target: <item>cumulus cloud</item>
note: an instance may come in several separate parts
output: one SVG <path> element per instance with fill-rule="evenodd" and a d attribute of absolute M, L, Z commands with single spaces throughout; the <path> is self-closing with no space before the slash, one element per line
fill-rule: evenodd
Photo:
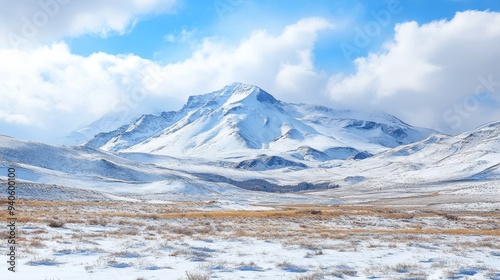
<path fill-rule="evenodd" d="M 372 53 L 355 61 L 356 70 L 352 75 L 327 73 L 317 70 L 314 64 L 314 47 L 322 31 L 334 29 L 333 23 L 321 18 L 306 18 L 285 27 L 281 32 L 274 34 L 264 29 L 255 30 L 245 36 L 238 42 L 227 42 L 224 38 L 214 37 L 201 39 L 188 58 L 175 63 L 163 64 L 133 55 L 113 55 L 99 52 L 86 57 L 73 54 L 64 42 L 26 48 L 0 48 L 0 99 L 0 133 L 37 140 L 48 141 L 65 134 L 81 125 L 88 124 L 107 112 L 118 110 L 147 113 L 159 110 L 177 110 L 184 103 L 189 95 L 205 93 L 236 81 L 259 85 L 280 99 L 291 102 L 326 104 L 334 107 L 367 110 L 382 110 L 395 115 L 412 124 L 440 129 L 452 133 L 466 130 L 486 122 L 500 119 L 500 52 L 500 13 L 469 11 L 456 14 L 453 19 L 437 21 L 422 25 L 412 22 L 396 25 L 394 39 L 386 43 L 380 52 Z M 175 1 L 126 1 L 122 23 L 114 25 L 103 18 L 98 26 L 87 29 L 74 27 L 77 21 L 43 35 L 45 39 L 91 32 L 95 33 L 122 32 L 128 28 L 136 15 L 159 6 L 169 9 Z M 139 7 L 136 11 L 128 13 L 130 7 Z"/>
<path fill-rule="evenodd" d="M 115 107 L 127 97 L 123 93 L 130 92 L 141 92 L 139 76 L 137 71 L 154 63 L 135 56 L 115 56 L 102 53 L 97 53 L 87 57 L 83 57 L 72 54 L 64 43 L 57 43 L 50 46 L 41 47 L 31 51 L 8 49 L 0 50 L 0 75 L 3 79 L 0 83 L 0 119 L 5 124 L 13 124 L 18 125 L 20 130 L 24 129 L 50 138 L 51 134 L 69 129 L 82 121 L 89 122 Z"/>
<path fill-rule="evenodd" d="M 453 133 L 471 129 L 488 121 L 500 119 L 500 63 L 500 13 L 484 11 L 468 11 L 457 13 L 453 19 L 436 21 L 421 26 L 413 21 L 396 25 L 393 41 L 387 42 L 382 51 L 355 60 L 356 72 L 351 75 L 335 75 L 330 78 L 328 89 L 331 97 L 339 106 L 361 108 L 373 108 L 393 113 L 413 124 L 441 129 L 446 132 Z"/>
<path fill-rule="evenodd" d="M 301 101 L 310 100 L 311 96 L 303 96 L 311 90 L 308 86 L 319 80 L 323 79 L 325 84 L 327 78 L 324 74 L 317 72 L 312 61 L 312 55 L 317 36 L 320 31 L 333 28 L 332 24 L 321 18 L 307 18 L 286 27 L 281 34 L 273 35 L 264 30 L 256 30 L 237 44 L 229 44 L 217 38 L 208 38 L 195 50 L 190 58 L 178 63 L 166 65 L 161 71 L 162 89 L 167 88 L 173 92 L 191 93 L 218 89 L 231 82 L 238 81 L 255 84 L 267 89 L 282 98 L 292 101 Z M 288 78 L 295 78 L 304 73 L 299 80 L 288 80 Z"/>
<path fill-rule="evenodd" d="M 145 113 L 156 110 L 178 109 L 186 100 L 189 95 L 198 94 L 219 89 L 235 80 L 259 85 L 285 100 L 310 102 L 314 88 L 327 83 L 327 75 L 315 70 L 312 58 L 314 44 L 320 31 L 333 28 L 332 24 L 321 18 L 307 18 L 285 27 L 280 34 L 274 35 L 265 30 L 256 30 L 237 43 L 232 44 L 216 38 L 207 38 L 198 46 L 190 57 L 184 61 L 164 65 L 133 55 L 113 55 L 102 53 L 96 53 L 86 57 L 72 54 L 65 43 L 57 43 L 28 50 L 12 49 L 0 49 L 0 74 L 2 78 L 0 85 L 0 119 L 5 126 L 15 124 L 30 130 L 25 137 L 46 141 L 50 140 L 48 131 L 60 136 L 80 125 L 89 123 L 101 115 L 113 110 L 127 110 Z"/>
<path fill-rule="evenodd" d="M 85 34 L 96 34 L 104 37 L 111 33 L 123 33 L 133 26 L 140 16 L 151 13 L 169 12 L 174 8 L 176 0 L 109 0 L 105 1 L 95 0 L 78 1 L 74 0 L 25 0 L 21 1 L 0 1 L 0 35 L 0 47 L 17 48 L 27 48 L 42 42 L 48 42 L 67 36 L 77 36 Z"/>

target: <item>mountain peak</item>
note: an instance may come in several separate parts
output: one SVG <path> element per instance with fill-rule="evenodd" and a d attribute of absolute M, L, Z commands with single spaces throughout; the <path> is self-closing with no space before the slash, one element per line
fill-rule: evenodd
<path fill-rule="evenodd" d="M 236 82 L 226 86 L 222 89 L 211 93 L 200 95 L 190 96 L 184 108 L 187 109 L 192 109 L 218 104 L 232 104 L 244 101 L 242 100 L 257 101 L 261 103 L 274 104 L 281 103 L 276 98 L 262 89 L 254 85 Z"/>
<path fill-rule="evenodd" d="M 259 87 L 254 85 L 235 82 L 230 85 L 226 86 L 222 91 L 224 96 L 229 96 L 228 101 L 232 102 L 238 101 L 249 98 L 251 99 L 255 99 L 260 102 L 263 103 L 275 104 L 280 102 L 270 94 Z"/>

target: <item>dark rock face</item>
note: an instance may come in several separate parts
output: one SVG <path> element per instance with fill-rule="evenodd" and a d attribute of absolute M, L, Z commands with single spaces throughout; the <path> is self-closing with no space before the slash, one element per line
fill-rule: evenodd
<path fill-rule="evenodd" d="M 237 169 L 254 170 L 262 170 L 277 169 L 289 167 L 306 168 L 308 167 L 305 164 L 299 163 L 285 159 L 281 157 L 275 156 L 263 156 L 256 159 L 251 159 L 242 161 L 237 164 L 233 167 Z"/>
<path fill-rule="evenodd" d="M 328 155 L 330 158 L 340 160 L 344 160 L 354 156 L 359 152 L 358 150 L 350 147 L 334 147 L 336 148 L 331 148 L 324 151 L 324 153 Z"/>
<path fill-rule="evenodd" d="M 291 185 L 280 185 L 261 179 L 254 179 L 242 181 L 237 181 L 220 175 L 201 173 L 193 174 L 204 180 L 211 182 L 221 182 L 225 183 L 230 184 L 239 188 L 255 191 L 269 192 L 282 193 L 289 193 L 302 191 L 323 190 L 328 189 L 339 188 L 340 186 L 333 182 L 323 182 L 317 183 L 301 182 L 297 184 Z"/>
<path fill-rule="evenodd" d="M 356 160 L 360 160 L 368 158 L 373 156 L 373 155 L 365 151 L 361 152 L 360 152 L 353 156 L 353 159 Z"/>
<path fill-rule="evenodd" d="M 262 90 L 260 90 L 256 97 L 259 102 L 265 103 L 276 104 L 280 102 L 273 97 L 273 96 L 266 92 Z"/>

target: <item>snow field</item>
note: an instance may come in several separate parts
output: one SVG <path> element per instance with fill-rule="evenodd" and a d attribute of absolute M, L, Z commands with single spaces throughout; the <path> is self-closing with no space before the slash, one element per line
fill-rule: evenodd
<path fill-rule="evenodd" d="M 445 212 L 430 209 L 406 210 L 372 207 L 289 205 L 261 211 L 237 210 L 201 211 L 206 204 L 191 202 L 163 204 L 154 204 L 115 202 L 59 202 L 23 201 L 20 206 L 19 235 L 18 272 L 9 274 L 1 273 L 9 279 L 258 279 L 375 279 L 499 279 L 500 242 L 499 213 Z M 7 270 L 3 263 L 1 269 Z M 6 242 L 0 248 L 5 249 Z"/>

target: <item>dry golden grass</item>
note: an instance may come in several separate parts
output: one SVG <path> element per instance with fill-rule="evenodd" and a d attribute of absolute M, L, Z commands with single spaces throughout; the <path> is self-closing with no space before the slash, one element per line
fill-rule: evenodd
<path fill-rule="evenodd" d="M 500 223 L 500 213 L 496 212 L 483 213 L 466 211 L 459 213 L 450 213 L 428 209 L 411 209 L 405 210 L 387 207 L 338 205 L 281 205 L 272 210 L 255 211 L 235 210 L 207 211 L 192 210 L 207 204 L 206 202 L 187 202 L 168 204 L 148 204 L 121 202 L 60 202 L 19 200 L 17 204 L 17 218 L 19 223 L 52 223 L 55 227 L 54 221 L 63 221 L 67 223 L 98 225 L 116 224 L 132 228 L 107 233 L 111 235 L 135 235 L 141 232 L 156 232 L 160 234 L 192 236 L 193 235 L 225 235 L 239 237 L 260 235 L 264 238 L 291 238 L 298 234 L 317 238 L 342 240 L 348 238 L 353 234 L 361 235 L 366 234 L 406 236 L 411 235 L 465 235 L 500 236 L 500 230 L 492 226 Z M 192 222 L 189 227 L 162 227 L 158 223 L 169 220 L 182 220 Z M 446 228 L 424 224 L 427 218 L 441 219 L 444 223 L 454 225 Z M 0 217 L 6 219 L 7 215 L 6 211 L 0 211 Z M 336 224 L 348 224 L 348 227 L 335 227 Z M 275 230 L 285 225 L 287 230 Z M 152 220 L 154 225 L 143 220 Z M 8 202 L 0 199 L 0 204 Z M 392 226 L 379 226 L 386 223 Z M 378 225 L 374 221 L 383 222 Z"/>
<path fill-rule="evenodd" d="M 43 248 L 47 246 L 42 242 L 40 240 L 34 239 L 36 240 L 31 240 L 28 245 L 29 248 Z"/>
<path fill-rule="evenodd" d="M 99 216 L 104 217 L 108 216 L 131 217 L 154 219 L 169 218 L 210 218 L 257 217 L 276 218 L 285 217 L 317 216 L 318 218 L 342 215 L 373 216 L 394 219 L 406 219 L 439 216 L 443 216 L 450 220 L 456 220 L 468 216 L 500 218 L 500 212 L 475 212 L 465 211 L 458 213 L 447 213 L 440 211 L 430 210 L 406 211 L 396 208 L 372 206 L 328 205 L 307 205 L 303 204 L 275 206 L 274 210 L 255 211 L 235 210 L 209 211 L 188 211 L 191 209 L 208 204 L 203 202 L 182 202 L 170 204 L 152 204 L 104 201 L 100 202 L 57 202 L 47 201 L 17 200 L 18 211 L 16 218 L 21 219 L 34 219 L 40 217 L 49 217 L 63 210 L 66 215 L 72 215 L 76 217 L 89 216 L 95 219 L 96 210 L 108 210 L 99 212 Z M 25 215 L 35 208 L 37 215 Z M 0 212 L 0 217 L 7 218 L 7 212 Z M 0 199 L 0 205 L 8 202 L 4 199 Z"/>

